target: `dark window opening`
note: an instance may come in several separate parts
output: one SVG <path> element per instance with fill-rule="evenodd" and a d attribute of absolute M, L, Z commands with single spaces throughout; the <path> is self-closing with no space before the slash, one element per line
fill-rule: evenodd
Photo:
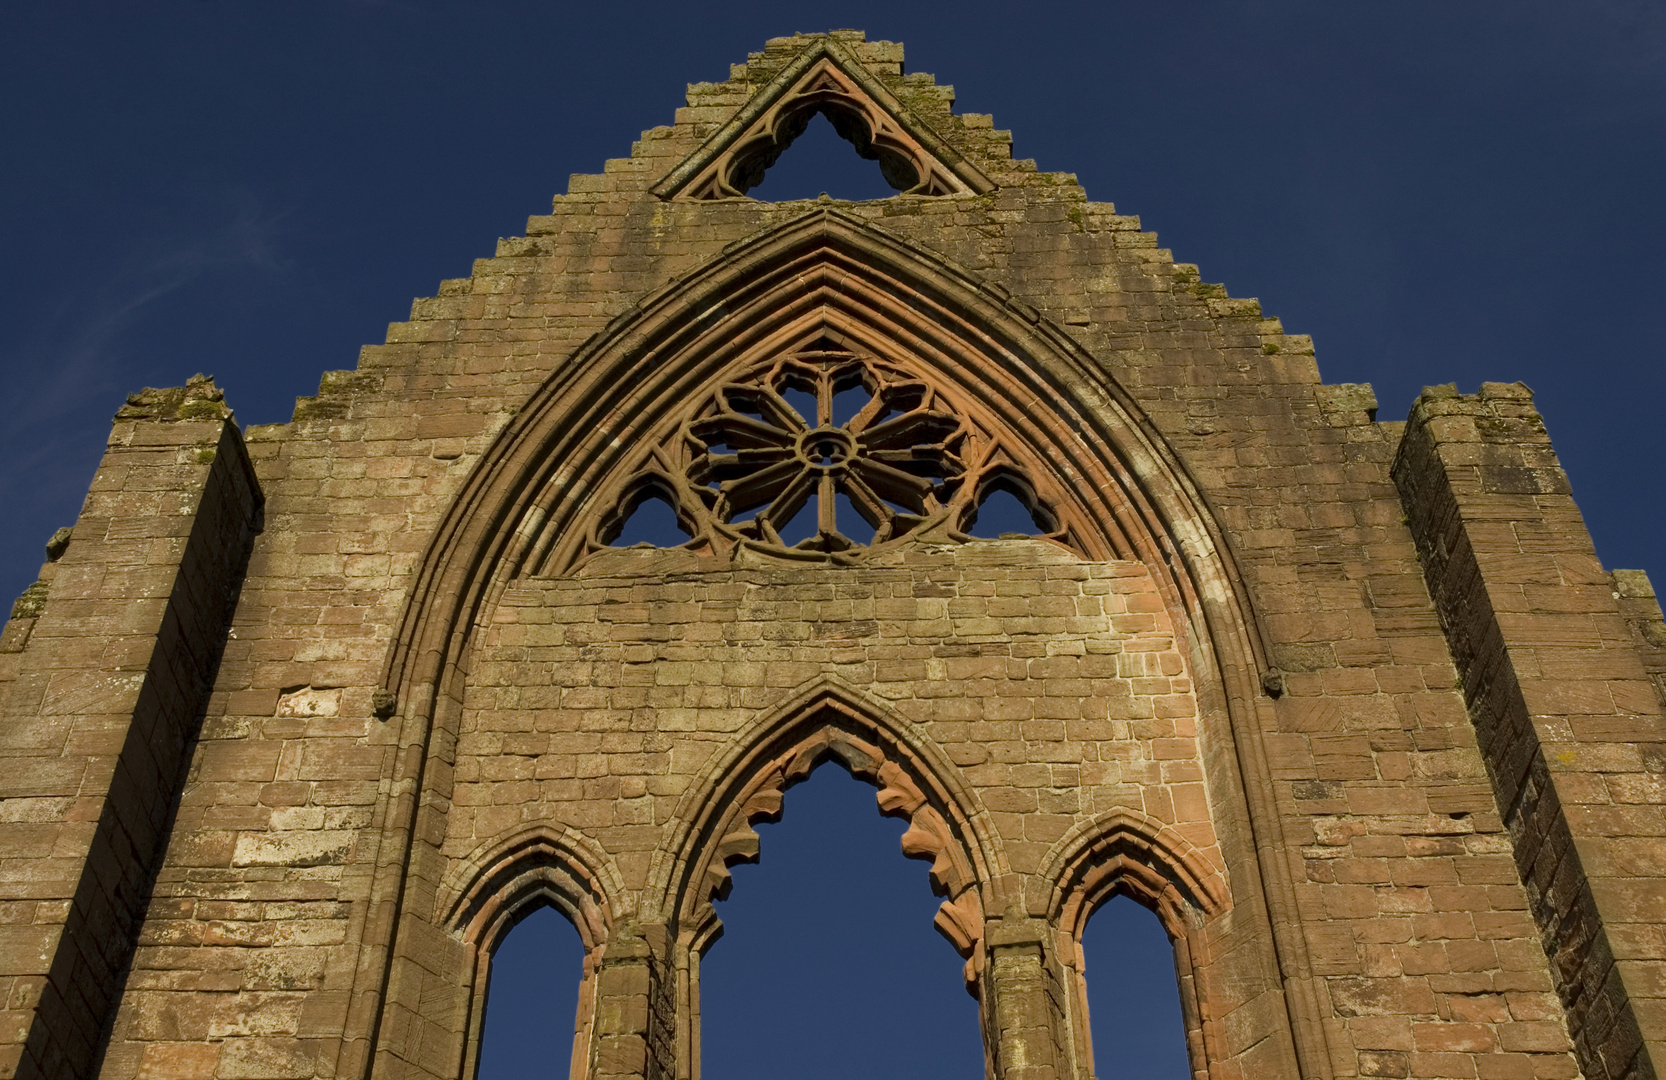
<path fill-rule="evenodd" d="M 1004 535 L 1019 534 L 1028 536 L 1043 535 L 1049 531 L 1018 495 L 1004 488 L 996 487 L 979 503 L 963 528 L 966 533 L 979 538 L 994 539 Z"/>
<path fill-rule="evenodd" d="M 661 494 L 649 493 L 635 506 L 621 525 L 617 536 L 610 541 L 610 546 L 627 547 L 643 544 L 661 548 L 677 547 L 693 538 L 679 520 L 671 504 Z"/>
<path fill-rule="evenodd" d="M 835 521 L 837 530 L 854 543 L 860 545 L 868 545 L 873 542 L 877 533 L 877 527 L 865 519 L 847 494 L 840 492 L 835 497 Z"/>
<path fill-rule="evenodd" d="M 816 394 L 813 389 L 809 390 L 797 387 L 789 386 L 781 389 L 781 395 L 802 419 L 806 428 L 814 428 L 818 426 L 818 406 Z"/>
<path fill-rule="evenodd" d="M 524 1080 L 529 1077 L 565 1080 L 569 1073 L 576 1022 L 584 952 L 581 940 L 569 921 L 553 908 L 544 905 L 527 916 L 504 937 L 492 955 L 476 1080 Z"/>
<path fill-rule="evenodd" d="M 760 826 L 761 864 L 734 867 L 734 891 L 717 907 L 726 931 L 700 961 L 702 1076 L 732 1080 L 850 1080 L 915 1080 L 919 1077 L 979 1078 L 985 1069 L 976 1002 L 965 993 L 961 959 L 931 926 L 940 898 L 932 896 L 924 862 L 903 858 L 898 842 L 907 822 L 878 815 L 874 789 L 836 767 L 824 767 L 786 793 L 782 822 Z"/>
<path fill-rule="evenodd" d="M 1082 939 L 1096 1080 L 1190 1080 L 1191 1072 L 1186 1046 L 1173 947 L 1156 915 L 1132 899 L 1118 896 L 1103 904 L 1090 918 Z"/>
<path fill-rule="evenodd" d="M 832 397 L 832 422 L 834 426 L 845 427 L 872 399 L 872 395 L 864 385 L 858 381 L 850 385 L 836 388 Z"/>
<path fill-rule="evenodd" d="M 808 540 L 818 535 L 819 527 L 819 504 L 817 498 L 811 496 L 803 505 L 778 531 L 782 543 L 790 547 Z"/>
<path fill-rule="evenodd" d="M 839 199 L 858 201 L 886 198 L 897 192 L 884 178 L 878 162 L 861 158 L 851 143 L 841 137 L 826 116 L 818 114 L 810 119 L 805 129 L 768 168 L 760 182 L 746 192 L 750 197 L 765 201 L 780 201 L 817 198 L 822 192 Z"/>

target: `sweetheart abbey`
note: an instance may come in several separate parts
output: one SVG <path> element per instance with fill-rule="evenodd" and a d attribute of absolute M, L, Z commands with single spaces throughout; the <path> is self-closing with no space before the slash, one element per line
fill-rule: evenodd
<path fill-rule="evenodd" d="M 59 534 L 0 637 L 0 1075 L 59 1080 L 473 1080 L 493 948 L 530 909 L 555 906 L 584 941 L 571 1080 L 699 1080 L 701 958 L 721 927 L 713 908 L 793 784 L 830 761 L 868 784 L 940 900 L 935 927 L 958 952 L 979 1015 L 988 1080 L 1091 1080 L 1081 932 L 1099 904 L 1126 895 L 1155 912 L 1170 940 L 1195 1079 L 1652 1080 L 1666 1060 L 1666 628 L 1646 577 L 1601 566 L 1529 391 L 1517 382 L 1431 389 L 1382 418 L 1370 387 L 1323 383 L 1310 341 L 1199 274 L 1067 174 L 1037 172 L 987 116 L 955 113 L 950 89 L 904 69 L 902 46 L 842 31 L 773 40 L 594 175 L 576 175 L 548 212 L 414 309 L 281 424 L 240 428 L 212 380 L 135 394 L 121 407 L 79 520 Z M 824 116 L 898 191 L 884 200 L 762 202 L 746 194 L 814 117 Z M 675 543 L 617 542 L 644 507 L 676 518 Z M 973 523 L 994 498 L 1019 506 L 1026 528 L 986 539 Z"/>

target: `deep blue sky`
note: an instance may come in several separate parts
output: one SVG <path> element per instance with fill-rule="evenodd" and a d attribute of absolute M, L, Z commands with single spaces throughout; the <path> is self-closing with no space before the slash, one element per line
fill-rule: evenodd
<path fill-rule="evenodd" d="M 688 81 L 718 79 L 772 34 L 844 26 L 907 43 L 909 67 L 956 85 L 963 111 L 989 112 L 1044 169 L 1075 171 L 1092 197 L 1140 215 L 1175 255 L 1315 340 L 1326 380 L 1374 382 L 1384 417 L 1402 417 L 1423 384 L 1519 378 L 1534 387 L 1608 566 L 1658 568 L 1656 528 L 1666 485 L 1660 442 L 1662 290 L 1666 283 L 1666 7 L 1653 0 L 1475 0 L 1362 5 L 1330 2 L 944 3 L 524 4 L 422 0 L 97 4 L 58 0 L 0 10 L 0 310 L 0 362 L 10 399 L 0 422 L 0 594 L 15 596 L 33 577 L 46 536 L 75 517 L 114 409 L 140 385 L 178 385 L 197 370 L 215 373 L 244 422 L 279 422 L 327 369 L 353 367 L 360 344 L 382 341 L 386 326 L 548 206 L 571 172 L 598 170 L 646 128 L 669 121 Z"/>
<path fill-rule="evenodd" d="M 596 172 L 647 127 L 669 122 L 688 82 L 723 78 L 766 38 L 796 30 L 856 27 L 907 44 L 909 69 L 930 72 L 959 89 L 959 109 L 990 113 L 1045 170 L 1075 171 L 1092 197 L 1139 216 L 1206 279 L 1255 297 L 1289 332 L 1312 333 L 1327 382 L 1372 381 L 1385 418 L 1401 418 L 1423 384 L 1527 381 L 1538 399 L 1609 567 L 1661 568 L 1658 531 L 1665 494 L 1660 321 L 1666 292 L 1666 8 L 1658 0 L 1472 0 L 1363 5 L 1333 2 L 529 4 L 437 0 L 12 4 L 0 9 L 0 372 L 10 393 L 0 418 L 0 594 L 14 597 L 31 579 L 55 527 L 72 522 L 122 396 L 144 385 L 175 386 L 199 370 L 216 375 L 243 422 L 281 422 L 324 370 L 348 367 L 410 304 L 520 232 L 573 172 Z M 837 858 L 866 857 L 874 843 L 903 868 L 928 910 L 922 872 L 852 826 Z M 831 916 L 775 906 L 808 926 Z M 833 819 L 802 794 L 805 821 Z M 953 983 L 953 955 L 926 930 Z M 739 956 L 741 927 L 717 948 Z"/>

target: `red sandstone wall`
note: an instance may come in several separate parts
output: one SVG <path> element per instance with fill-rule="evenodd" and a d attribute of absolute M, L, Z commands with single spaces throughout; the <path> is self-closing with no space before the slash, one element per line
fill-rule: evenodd
<path fill-rule="evenodd" d="M 1036 173 L 986 117 L 951 115 L 951 91 L 902 70 L 900 47 L 843 37 L 844 48 L 997 188 L 991 193 L 842 204 L 837 209 L 985 281 L 1007 319 L 1070 339 L 1097 367 L 1058 394 L 1122 393 L 1152 439 L 1172 449 L 1201 509 L 1148 564 L 1094 563 L 1013 541 L 913 554 L 886 568 L 630 571 L 631 553 L 598 578 L 514 580 L 456 624 L 461 661 L 379 710 L 390 649 L 417 634 L 406 614 L 456 501 L 504 428 L 592 337 L 616 330 L 653 295 L 747 239 L 816 211 L 817 204 L 661 200 L 648 192 L 809 42 L 783 38 L 720 83 L 691 86 L 688 106 L 596 176 L 575 176 L 554 207 L 364 350 L 356 371 L 330 373 L 290 423 L 246 432 L 266 508 L 104 1062 L 106 1076 L 262 1078 L 456 1074 L 466 1061 L 477 925 L 446 922 L 472 881 L 495 882 L 490 858 L 528 824 L 550 830 L 525 871 L 562 889 L 592 949 L 592 1075 L 690 1074 L 687 943 L 648 885 L 673 880 L 691 777 L 749 723 L 819 676 L 835 676 L 927 731 L 978 813 L 957 820 L 947 796 L 920 794 L 966 851 L 1004 853 L 979 870 L 986 1039 L 1003 1076 L 1079 1076 L 1067 917 L 1121 879 L 1168 913 L 1194 972 L 1194 1038 L 1210 1074 L 1501 1078 L 1648 1075 L 1647 1051 L 1594 1032 L 1642 1031 L 1613 1017 L 1654 993 L 1647 965 L 1593 1017 L 1577 987 L 1625 964 L 1557 977 L 1540 941 L 1547 918 L 1625 925 L 1631 957 L 1653 955 L 1652 907 L 1605 911 L 1661 881 L 1647 860 L 1602 864 L 1613 883 L 1546 907 L 1530 849 L 1512 839 L 1515 790 L 1489 774 L 1470 716 L 1501 692 L 1462 648 L 1486 634 L 1469 601 L 1506 582 L 1467 501 L 1435 424 L 1377 424 L 1369 388 L 1322 386 L 1309 342 L 1211 284 L 1065 175 Z M 1629 744 L 1659 716 L 1642 690 L 1609 706 L 1626 723 L 1571 750 L 1633 756 L 1614 768 L 1540 755 L 1557 791 L 1600 775 L 1631 819 L 1650 815 L 1649 760 Z M 1516 621 L 1494 618 L 1493 663 L 1539 647 L 1533 620 L 1597 619 L 1602 657 L 1619 657 L 1633 640 L 1615 608 L 1565 613 L 1554 597 Z M 1564 493 L 1551 530 L 1592 580 L 1550 583 L 1598 608 L 1599 571 Z M 70 587 L 62 564 L 8 693 L 32 710 L 30 665 L 54 664 L 40 629 Z M 1194 605 L 1151 584 L 1207 549 L 1224 577 Z M 1650 828 L 1558 811 L 1571 837 L 1651 837 Z M 46 914 L 15 884 L 3 909 L 16 927 L 63 919 Z M 1514 723 L 1523 731 L 1556 712 L 1521 681 Z M 45 985 L 22 943 L 3 954 L 15 986 Z M 1477 572 L 1430 560 L 1457 533 L 1468 536 Z M 21 1052 L 36 1005 L 16 990 L 10 1042 Z M 500 507 L 468 511 L 506 536 L 521 526 Z M 1507 454 L 1540 436 L 1511 429 L 1487 437 Z M 40 809 L 48 828 L 68 828 L 73 800 Z M 96 665 L 119 631 L 88 627 Z M 41 866 L 19 833 L 8 865 Z M 1228 608 L 1245 612 L 1241 632 L 1219 622 Z M 14 792 L 7 822 L 33 812 Z M 1171 875 L 1139 879 L 1141 860 Z"/>

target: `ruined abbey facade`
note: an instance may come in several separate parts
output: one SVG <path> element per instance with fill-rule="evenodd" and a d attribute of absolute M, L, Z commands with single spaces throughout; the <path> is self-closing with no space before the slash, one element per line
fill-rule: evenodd
<path fill-rule="evenodd" d="M 984 116 L 953 113 L 951 91 L 903 68 L 901 47 L 843 32 L 775 39 L 594 175 L 584 175 L 467 278 L 448 281 L 281 424 L 240 429 L 212 380 L 135 394 L 120 411 L 79 521 L 58 536 L 0 640 L 0 979 L 4 1076 L 168 1080 L 468 1080 L 474 1073 L 492 948 L 522 915 L 547 903 L 569 916 L 586 947 L 571 1077 L 698 1080 L 700 965 L 733 864 L 757 856 L 756 824 L 780 813 L 783 790 L 829 760 L 871 784 L 942 902 L 935 924 L 962 956 L 991 1079 L 1086 1080 L 1092 1072 L 1079 934 L 1096 905 L 1123 894 L 1154 909 L 1172 939 L 1193 1074 L 1200 1080 L 1352 1077 L 1647 1080 L 1666 1057 L 1666 630 L 1646 577 L 1601 567 L 1528 390 L 1517 383 L 1427 390 L 1403 420 L 1379 420 L 1369 387 L 1322 383 L 1309 340 L 1212 284 L 1066 175 L 1038 172 Z M 745 192 L 819 112 L 899 189 L 884 200 L 757 202 Z M 623 546 L 619 531 L 645 502 L 672 508 L 685 544 Z M 1035 528 L 986 540 L 969 535 L 980 506 L 996 494 L 1021 502 Z"/>

